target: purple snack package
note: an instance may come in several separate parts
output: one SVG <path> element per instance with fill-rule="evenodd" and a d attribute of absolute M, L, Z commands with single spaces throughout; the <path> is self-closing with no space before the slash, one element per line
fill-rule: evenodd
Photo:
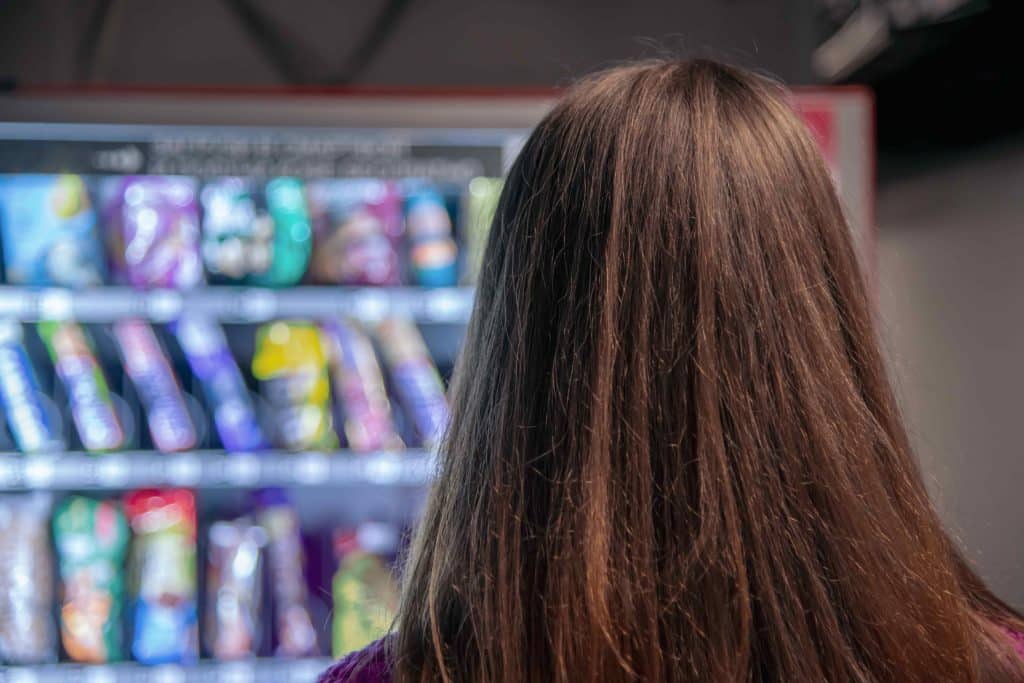
<path fill-rule="evenodd" d="M 318 283 L 356 285 L 400 285 L 400 268 L 398 249 L 404 226 L 400 196 L 394 183 L 373 179 L 320 180 L 308 186 L 308 194 L 314 229 L 314 246 L 308 273 L 311 280 Z"/>
<path fill-rule="evenodd" d="M 239 452 L 261 450 L 268 446 L 256 416 L 256 412 L 239 368 L 232 355 L 222 328 L 216 323 L 206 318 L 190 315 L 182 318 L 171 326 L 187 358 L 193 372 L 198 379 L 213 410 L 215 426 L 224 448 L 230 452 Z"/>
<path fill-rule="evenodd" d="M 315 656 L 318 652 L 317 636 L 309 608 L 305 571 L 305 560 L 300 533 L 298 514 L 288 500 L 285 492 L 279 489 L 265 489 L 257 492 L 256 498 L 259 509 L 258 522 L 266 531 L 268 543 L 267 554 L 270 569 L 275 618 L 274 629 L 278 654 L 285 657 Z"/>
<path fill-rule="evenodd" d="M 169 176 L 130 176 L 114 180 L 106 206 L 107 223 L 110 230 L 111 259 L 115 276 L 120 282 L 137 287 L 189 288 L 203 282 L 198 205 L 196 199 L 196 183 L 192 178 Z"/>
<path fill-rule="evenodd" d="M 434 448 L 443 436 L 449 420 L 449 410 L 443 382 L 431 358 L 421 335 L 413 322 L 399 318 L 388 318 L 378 324 L 377 333 L 395 390 L 401 403 L 414 425 L 424 447 Z"/>
<path fill-rule="evenodd" d="M 138 394 L 146 415 L 151 436 L 157 449 L 164 452 L 171 452 L 187 450 L 196 447 L 197 435 L 180 387 L 164 351 L 148 323 L 138 319 L 127 319 L 116 322 L 113 328 L 125 369 Z"/>
<path fill-rule="evenodd" d="M 334 388 L 343 412 L 342 428 L 348 447 L 357 452 L 368 452 L 385 449 L 401 449 L 403 444 L 396 431 L 382 373 L 371 342 L 367 335 L 353 323 L 336 320 L 322 322 L 322 328 L 329 352 L 329 359 Z"/>

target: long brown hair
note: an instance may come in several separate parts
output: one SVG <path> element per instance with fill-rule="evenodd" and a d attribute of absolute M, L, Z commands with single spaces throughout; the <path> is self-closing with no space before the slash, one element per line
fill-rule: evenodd
<path fill-rule="evenodd" d="M 642 63 L 599 74 L 574 87 L 533 132 L 509 174 L 488 243 L 474 311 L 452 389 L 453 414 L 439 473 L 410 556 L 392 654 L 398 681 L 973 681 L 1023 678 L 1004 629 L 1023 630 L 1021 620 L 986 589 L 945 534 L 927 497 L 885 374 L 862 277 L 830 174 L 782 89 L 764 78 L 712 61 Z"/>

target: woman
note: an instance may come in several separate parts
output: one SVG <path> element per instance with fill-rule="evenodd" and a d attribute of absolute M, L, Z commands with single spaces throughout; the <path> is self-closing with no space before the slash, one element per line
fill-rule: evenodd
<path fill-rule="evenodd" d="M 327 672 L 326 681 L 1024 681 L 1016 634 L 1024 629 L 1021 618 L 986 589 L 944 531 L 926 496 L 877 348 L 869 301 L 829 172 L 779 86 L 749 73 L 709 61 L 651 63 L 610 70 L 575 86 L 535 130 L 511 171 L 492 228 L 473 315 L 452 391 L 453 415 L 439 474 L 411 553 L 396 632 Z"/>

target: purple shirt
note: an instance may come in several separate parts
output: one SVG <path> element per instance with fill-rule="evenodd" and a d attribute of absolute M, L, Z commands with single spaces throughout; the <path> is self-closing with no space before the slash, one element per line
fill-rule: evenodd
<path fill-rule="evenodd" d="M 387 649 L 387 638 L 374 642 L 366 648 L 349 654 L 332 666 L 320 676 L 317 683 L 388 683 L 392 681 Z"/>
<path fill-rule="evenodd" d="M 317 683 L 391 683 L 392 679 L 389 665 L 386 638 L 374 642 L 366 648 L 349 654 L 322 674 Z M 1015 651 L 1024 659 L 1024 635 L 1006 629 Z"/>

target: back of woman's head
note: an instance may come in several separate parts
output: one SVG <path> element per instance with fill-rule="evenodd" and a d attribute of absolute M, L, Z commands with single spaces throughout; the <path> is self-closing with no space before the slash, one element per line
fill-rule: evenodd
<path fill-rule="evenodd" d="M 645 63 L 600 74 L 574 87 L 532 134 L 511 171 L 492 228 L 473 316 L 453 388 L 453 418 L 438 477 L 408 567 L 395 653 L 400 680 L 505 681 L 909 681 L 1013 679 L 1014 663 L 1001 629 L 1021 626 L 964 565 L 931 509 L 898 416 L 874 338 L 872 317 L 848 229 L 828 171 L 779 86 L 744 71 L 707 61 Z"/>

